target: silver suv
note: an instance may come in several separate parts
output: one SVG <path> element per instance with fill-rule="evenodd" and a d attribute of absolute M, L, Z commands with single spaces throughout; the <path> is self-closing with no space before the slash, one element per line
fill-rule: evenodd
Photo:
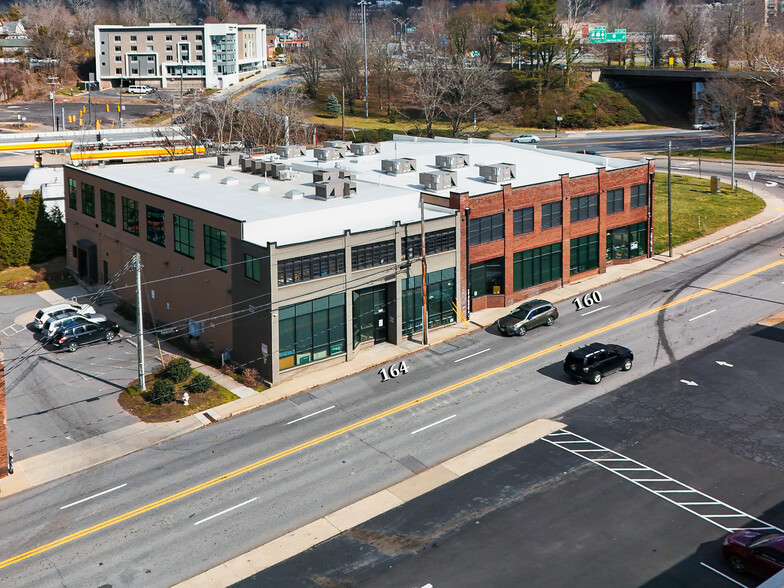
<path fill-rule="evenodd" d="M 541 325 L 552 326 L 559 315 L 557 308 L 551 303 L 547 301 L 537 299 L 526 302 L 514 310 L 508 315 L 501 318 L 496 321 L 496 326 L 501 333 L 508 335 L 515 335 L 522 336 L 530 329 Z"/>

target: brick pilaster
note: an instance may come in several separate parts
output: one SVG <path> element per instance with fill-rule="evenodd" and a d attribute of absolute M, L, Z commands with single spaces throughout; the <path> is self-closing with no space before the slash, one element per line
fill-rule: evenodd
<path fill-rule="evenodd" d="M 4 371 L 4 355 L 0 349 L 0 478 L 8 476 L 8 461 L 7 457 L 8 453 L 7 436 L 6 407 L 6 401 Z"/>

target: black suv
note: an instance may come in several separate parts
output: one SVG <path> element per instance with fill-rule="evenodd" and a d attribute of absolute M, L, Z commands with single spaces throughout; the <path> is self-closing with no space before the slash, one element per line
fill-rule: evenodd
<path fill-rule="evenodd" d="M 95 342 L 100 340 L 111 341 L 116 337 L 119 332 L 119 326 L 111 321 L 107 320 L 102 322 L 83 322 L 73 323 L 66 326 L 53 335 L 52 339 L 52 343 L 55 347 L 64 348 L 71 352 L 76 351 L 77 347 Z"/>
<path fill-rule="evenodd" d="M 605 375 L 620 370 L 627 371 L 631 369 L 634 357 L 632 352 L 627 348 L 614 344 L 591 343 L 591 344 L 575 349 L 568 354 L 564 362 L 563 367 L 566 373 L 580 381 L 598 384 Z"/>

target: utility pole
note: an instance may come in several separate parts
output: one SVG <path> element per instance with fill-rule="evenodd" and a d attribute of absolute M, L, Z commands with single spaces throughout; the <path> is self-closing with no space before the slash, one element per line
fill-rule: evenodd
<path fill-rule="evenodd" d="M 465 238 L 466 248 L 465 252 L 466 264 L 466 283 L 467 287 L 466 292 L 466 320 L 470 319 L 471 303 L 471 286 L 470 263 L 470 258 L 469 254 L 470 250 L 470 216 L 471 208 L 465 208 Z"/>
<path fill-rule="evenodd" d="M 289 118 L 288 116 L 284 116 L 284 138 L 285 146 L 289 146 Z"/>
<path fill-rule="evenodd" d="M 342 140 L 345 140 L 345 86 L 342 86 L 342 91 L 341 114 L 341 126 Z"/>
<path fill-rule="evenodd" d="M 137 347 L 138 369 L 138 375 L 139 387 L 141 391 L 146 391 L 143 346 L 143 324 L 142 303 L 141 280 L 141 261 L 139 253 L 133 253 L 133 261 L 136 274 L 136 294 L 137 316 Z"/>
<path fill-rule="evenodd" d="M 736 136 L 736 113 L 733 112 L 732 119 L 732 126 L 731 149 L 731 186 L 733 191 L 735 191 L 735 158 Z"/>
<path fill-rule="evenodd" d="M 422 310 L 423 332 L 423 345 L 428 345 L 428 310 L 427 305 L 428 301 L 427 292 L 427 274 L 426 251 L 425 216 L 425 208 L 424 195 L 420 193 L 421 222 L 420 226 L 421 234 L 421 246 L 422 252 L 421 256 L 422 274 Z"/>
<path fill-rule="evenodd" d="M 671 259 L 673 255 L 672 236 L 672 216 L 671 211 L 672 207 L 671 198 L 671 141 L 668 141 L 668 164 L 667 183 L 668 205 L 668 232 L 669 252 L 669 256 Z"/>
<path fill-rule="evenodd" d="M 58 131 L 56 120 L 55 107 L 55 86 L 59 84 L 59 78 L 55 76 L 49 76 L 47 84 L 51 86 L 49 97 L 51 101 L 52 107 L 52 131 Z"/>
<path fill-rule="evenodd" d="M 118 124 L 119 128 L 122 128 L 122 92 L 123 94 L 122 78 L 120 81 L 119 99 L 119 103 L 118 110 L 119 120 Z"/>
<path fill-rule="evenodd" d="M 368 78 L 367 55 L 367 38 L 366 15 L 366 5 L 368 4 L 367 0 L 360 0 L 359 4 L 361 7 L 363 34 L 364 56 L 364 72 L 365 94 L 365 118 L 369 118 L 368 103 Z"/>

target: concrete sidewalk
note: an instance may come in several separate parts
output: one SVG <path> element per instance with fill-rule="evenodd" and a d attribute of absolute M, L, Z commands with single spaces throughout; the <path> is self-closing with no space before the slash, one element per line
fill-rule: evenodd
<path fill-rule="evenodd" d="M 194 367 L 236 394 L 239 399 L 180 420 L 174 423 L 139 423 L 44 454 L 16 462 L 14 474 L 0 480 L 0 496 L 6 496 L 88 468 L 183 434 L 209 424 L 268 404 L 381 364 L 386 364 L 422 349 L 422 344 L 409 340 L 401 345 L 381 344 L 362 350 L 352 362 L 346 362 L 292 378 L 260 393 L 246 387 L 209 366 L 193 362 Z M 710 246 L 777 220 L 784 214 L 784 200 L 768 191 L 763 191 L 760 195 L 766 202 L 766 208 L 756 216 L 675 248 L 671 259 L 665 254 L 628 264 L 608 267 L 606 273 L 593 276 L 541 294 L 541 298 L 554 302 L 571 300 L 577 296 L 633 275 L 656 268 L 683 256 L 698 252 Z M 511 308 L 496 308 L 473 312 L 467 325 L 459 323 L 430 331 L 430 346 L 476 330 L 485 328 L 510 311 Z"/>

